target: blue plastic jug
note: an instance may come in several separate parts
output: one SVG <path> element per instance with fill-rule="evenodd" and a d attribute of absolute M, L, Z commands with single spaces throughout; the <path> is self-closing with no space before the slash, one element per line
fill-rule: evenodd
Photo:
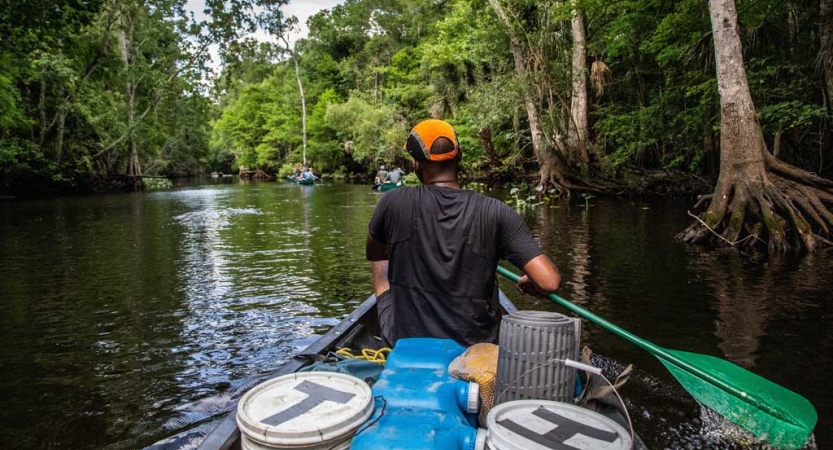
<path fill-rule="evenodd" d="M 477 438 L 476 406 L 479 390 L 476 384 L 454 379 L 448 374 L 448 366 L 455 358 L 464 352 L 465 348 L 451 340 L 427 338 L 400 339 L 387 359 L 386 368 L 372 389 L 376 402 L 376 410 L 352 441 L 351 449 L 372 450 L 406 449 L 413 450 L 474 450 Z"/>

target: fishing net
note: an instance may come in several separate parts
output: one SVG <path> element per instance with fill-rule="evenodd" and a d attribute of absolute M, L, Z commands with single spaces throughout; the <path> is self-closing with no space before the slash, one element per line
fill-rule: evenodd
<path fill-rule="evenodd" d="M 448 370 L 450 375 L 454 378 L 479 383 L 481 406 L 478 418 L 479 426 L 486 428 L 486 417 L 493 405 L 496 381 L 498 354 L 499 347 L 495 344 L 485 343 L 479 343 L 470 347 L 450 364 Z"/>

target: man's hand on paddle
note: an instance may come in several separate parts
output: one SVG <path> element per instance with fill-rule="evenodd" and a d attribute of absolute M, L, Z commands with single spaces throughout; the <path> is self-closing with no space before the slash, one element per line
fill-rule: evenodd
<path fill-rule="evenodd" d="M 560 275 L 551 260 L 545 255 L 541 254 L 528 262 L 522 269 L 525 274 L 519 280 L 516 287 L 521 294 L 529 294 L 538 297 L 545 297 L 559 288 L 561 279 Z"/>

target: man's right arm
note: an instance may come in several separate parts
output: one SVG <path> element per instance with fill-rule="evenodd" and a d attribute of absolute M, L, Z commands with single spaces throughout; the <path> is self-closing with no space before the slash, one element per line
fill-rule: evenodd
<path fill-rule="evenodd" d="M 374 289 L 376 295 L 378 296 L 391 288 L 388 278 L 388 265 L 387 246 L 375 240 L 369 232 L 366 239 L 366 258 L 371 261 Z"/>
<path fill-rule="evenodd" d="M 517 284 L 518 290 L 523 293 L 539 296 L 545 296 L 556 291 L 560 286 L 561 278 L 557 269 L 548 256 L 544 254 L 540 254 L 525 264 L 522 269 L 525 273 L 519 280 Z"/>
<path fill-rule="evenodd" d="M 500 226 L 500 249 L 501 257 L 507 259 L 524 272 L 517 285 L 518 290 L 523 293 L 542 296 L 555 292 L 560 286 L 561 278 L 557 269 L 549 257 L 544 254 L 539 244 L 535 242 L 529 229 L 518 214 L 505 204 L 501 204 L 497 210 Z"/>

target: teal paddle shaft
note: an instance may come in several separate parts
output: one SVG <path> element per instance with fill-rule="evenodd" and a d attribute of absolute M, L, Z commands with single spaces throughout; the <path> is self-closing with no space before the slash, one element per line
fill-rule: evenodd
<path fill-rule="evenodd" d="M 816 411 L 806 399 L 791 391 L 724 360 L 706 355 L 666 349 L 641 338 L 593 313 L 554 294 L 549 294 L 549 299 L 570 311 L 623 338 L 657 357 L 694 397 L 717 412 L 757 435 L 769 439 L 772 443 L 790 448 L 800 448 L 814 428 L 817 418 Z M 520 277 L 502 266 L 498 266 L 496 272 L 517 283 Z M 731 395 L 734 399 L 727 399 L 723 393 Z"/>

